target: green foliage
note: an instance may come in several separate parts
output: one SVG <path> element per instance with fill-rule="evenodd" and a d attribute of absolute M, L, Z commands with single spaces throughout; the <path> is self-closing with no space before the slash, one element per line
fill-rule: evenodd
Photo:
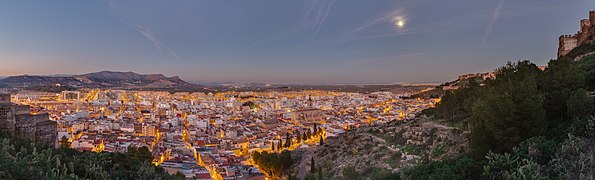
<path fill-rule="evenodd" d="M 496 70 L 496 79 L 488 82 L 477 101 L 475 101 L 472 108 L 470 126 L 471 126 L 470 145 L 473 149 L 473 154 L 477 157 L 481 157 L 491 150 L 499 153 L 504 152 L 510 152 L 514 146 L 525 139 L 545 133 L 548 124 L 543 106 L 542 94 L 538 90 L 537 79 L 541 71 L 533 64 L 527 61 L 521 61 L 516 63 L 509 63 L 505 66 Z"/>
<path fill-rule="evenodd" d="M 324 145 L 324 142 L 322 141 L 324 141 L 322 137 L 323 136 L 319 136 L 319 144 L 320 146 Z"/>
<path fill-rule="evenodd" d="M 589 99 L 587 97 L 587 91 L 581 88 L 573 92 L 572 92 L 566 102 L 567 109 L 567 113 L 569 117 L 574 119 L 583 117 L 589 114 L 591 109 L 591 103 Z"/>
<path fill-rule="evenodd" d="M 418 150 L 415 146 L 411 145 L 407 145 L 403 147 L 403 151 L 407 153 L 408 154 L 412 155 L 416 155 L 420 152 Z"/>
<path fill-rule="evenodd" d="M 489 153 L 486 157 L 487 162 L 484 168 L 484 177 L 492 179 L 586 179 L 592 178 L 591 174 L 592 170 L 595 166 L 592 155 L 594 149 L 587 143 L 587 139 L 569 135 L 562 143 L 555 143 L 542 137 L 533 138 L 525 142 L 512 154 L 507 153 L 503 154 Z"/>
<path fill-rule="evenodd" d="M 311 165 L 310 169 L 310 173 L 313 174 L 316 172 L 316 167 L 314 159 L 314 157 L 311 157 L 311 160 L 310 167 Z"/>
<path fill-rule="evenodd" d="M 401 179 L 401 175 L 397 173 L 393 173 L 388 170 L 380 168 L 370 167 L 366 167 L 362 172 L 358 172 L 355 168 L 354 166 L 347 166 L 342 170 L 341 179 L 346 180 L 354 180 L 365 179 L 362 177 L 368 177 L 369 179 L 376 180 L 397 180 Z"/>
<path fill-rule="evenodd" d="M 573 49 L 568 53 L 563 57 L 565 57 L 570 59 L 574 59 L 578 57 L 595 51 L 595 43 L 586 43 L 588 44 L 584 44 Z"/>
<path fill-rule="evenodd" d="M 409 179 L 443 179 L 447 180 L 464 179 L 480 179 L 482 172 L 481 163 L 468 156 L 462 156 L 458 158 L 453 160 L 447 160 L 435 162 L 426 162 L 413 168 L 412 170 L 405 172 Z"/>
<path fill-rule="evenodd" d="M 533 64 L 527 61 L 510 63 L 496 70 L 496 78 L 485 82 L 483 86 L 468 85 L 445 94 L 435 111 L 438 117 L 447 118 L 447 122 L 467 121 L 470 132 L 469 141 L 473 156 L 484 168 L 478 173 L 472 173 L 476 176 L 463 178 L 448 176 L 459 172 L 464 166 L 455 166 L 453 160 L 444 160 L 436 162 L 425 162 L 408 172 L 412 179 L 593 179 L 593 152 L 595 152 L 595 117 L 592 116 L 593 108 L 589 91 L 595 90 L 595 55 L 583 56 L 580 61 L 574 61 L 575 58 L 595 51 L 595 44 L 588 44 L 576 48 L 566 56 L 549 62 L 545 70 L 541 71 Z M 434 150 L 431 154 L 438 154 Z"/>
<path fill-rule="evenodd" d="M 137 158 L 142 156 L 137 156 L 119 153 L 103 153 L 79 152 L 68 148 L 52 149 L 34 145 L 29 141 L 4 135 L 0 137 L 0 179 L 183 179 L 183 177 L 171 176 L 166 173 L 164 169 L 151 165 L 149 161 Z"/>
<path fill-rule="evenodd" d="M 566 58 L 561 58 L 557 60 L 552 60 L 548 63 L 548 67 L 544 71 L 542 79 L 544 98 L 544 109 L 545 107 L 549 119 L 553 121 L 552 128 L 556 127 L 559 124 L 555 122 L 564 121 L 568 122 L 573 115 L 569 113 L 568 107 L 569 103 L 568 100 L 571 96 L 576 95 L 575 91 L 584 87 L 584 78 L 579 67 L 572 59 Z"/>
<path fill-rule="evenodd" d="M 484 166 L 484 175 L 491 179 L 545 179 L 545 176 L 541 173 L 542 169 L 541 165 L 538 164 L 528 159 L 521 159 L 516 156 L 512 156 L 508 153 L 502 154 L 498 154 L 490 152 L 486 157 L 487 159 L 487 165 Z"/>
<path fill-rule="evenodd" d="M 589 55 L 576 62 L 577 65 L 580 69 L 582 73 L 581 73 L 584 77 L 586 88 L 587 90 L 591 91 L 595 90 L 595 55 Z"/>
<path fill-rule="evenodd" d="M 574 136 L 569 134 L 567 139 L 560 145 L 556 154 L 548 164 L 550 176 L 559 179 L 592 179 L 593 177 L 592 171 L 595 167 L 595 163 L 593 157 L 593 153 L 595 150 L 592 145 L 590 145 L 587 139 L 579 137 Z"/>
<path fill-rule="evenodd" d="M 257 107 L 257 106 L 254 102 L 250 101 L 243 103 L 242 106 L 247 106 L 251 108 L 249 109 L 253 109 Z"/>
<path fill-rule="evenodd" d="M 438 103 L 435 110 L 435 114 L 442 118 L 446 118 L 452 120 L 462 120 L 462 118 L 457 118 L 457 116 L 466 116 L 469 114 L 471 105 L 480 94 L 480 89 L 479 82 L 475 79 L 470 79 L 469 82 L 461 86 L 461 88 L 455 91 L 446 91 L 439 104 Z"/>
<path fill-rule="evenodd" d="M 265 151 L 263 152 L 256 152 L 252 153 L 251 158 L 259 168 L 261 170 L 265 173 L 272 175 L 276 177 L 282 177 L 290 174 L 289 171 L 293 161 L 292 162 L 290 151 L 284 151 L 280 153 L 269 153 Z"/>
<path fill-rule="evenodd" d="M 592 103 L 588 97 L 588 92 L 583 88 L 592 89 L 584 84 L 595 84 L 595 56 L 589 56 L 578 62 L 566 57 L 550 61 L 545 71 L 540 71 L 534 64 L 526 61 L 513 62 L 495 70 L 496 78 L 491 80 L 487 80 L 483 86 L 479 86 L 477 82 L 471 81 L 457 90 L 446 93 L 442 98 L 442 102 L 436 106 L 436 113 L 439 117 L 446 118 L 451 122 L 464 120 L 470 129 L 470 147 L 475 158 L 482 158 L 489 150 L 497 153 L 512 152 L 512 148 L 525 140 L 535 136 L 547 134 L 554 137 L 564 134 L 568 128 L 575 130 L 584 129 L 585 117 L 592 113 Z"/>
<path fill-rule="evenodd" d="M 61 148 L 70 148 L 71 142 L 70 144 L 69 140 L 64 136 L 63 135 L 59 141 L 59 144 Z"/>
<path fill-rule="evenodd" d="M 344 168 L 342 172 L 342 179 L 347 180 L 357 180 L 359 177 L 359 175 L 354 166 L 348 166 Z"/>
<path fill-rule="evenodd" d="M 440 155 L 444 154 L 444 150 L 445 146 L 443 145 L 441 145 L 439 146 L 434 149 L 432 149 L 430 155 L 431 153 L 431 156 L 435 157 L 442 156 Z"/>

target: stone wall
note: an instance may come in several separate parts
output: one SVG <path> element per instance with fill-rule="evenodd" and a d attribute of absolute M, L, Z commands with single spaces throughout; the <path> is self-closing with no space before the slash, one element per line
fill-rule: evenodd
<path fill-rule="evenodd" d="M 20 105 L 4 102 L 6 103 L 0 103 L 0 131 L 4 131 L 12 133 L 15 136 L 22 137 L 34 141 L 35 143 L 46 144 L 53 146 L 56 144 L 57 128 L 57 122 L 49 120 L 49 116 L 47 113 L 35 114 L 30 113 L 30 107 L 25 105 Z"/>
<path fill-rule="evenodd" d="M 579 31 L 574 35 L 563 35 L 559 37 L 558 57 L 564 56 L 576 47 L 588 43 L 595 41 L 595 11 L 589 11 L 589 19 L 581 19 L 580 24 Z"/>

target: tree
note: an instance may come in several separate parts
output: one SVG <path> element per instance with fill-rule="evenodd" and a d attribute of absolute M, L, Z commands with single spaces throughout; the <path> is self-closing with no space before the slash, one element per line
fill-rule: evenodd
<path fill-rule="evenodd" d="M 290 151 L 284 151 L 278 154 L 276 153 L 270 153 L 263 151 L 262 153 L 258 152 L 254 152 L 251 157 L 255 164 L 258 165 L 259 169 L 266 173 L 277 177 L 281 177 L 285 174 L 289 175 L 290 174 L 289 170 L 292 164 L 291 155 Z"/>
<path fill-rule="evenodd" d="M 312 174 L 316 173 L 316 168 L 315 163 L 313 155 L 311 158 L 311 162 L 310 167 L 311 165 L 310 169 L 310 173 Z"/>
<path fill-rule="evenodd" d="M 317 173 L 318 179 L 319 180 L 323 180 L 322 168 L 319 166 Z"/>
<path fill-rule="evenodd" d="M 273 141 L 271 144 L 271 149 L 272 151 L 276 151 L 275 148 L 275 144 Z"/>
<path fill-rule="evenodd" d="M 28 140 L 11 137 L 0 137 L 0 179 L 144 179 L 184 179 L 179 177 L 168 175 L 163 168 L 151 165 L 150 162 L 142 161 L 130 155 L 122 153 L 111 153 L 105 152 L 99 153 L 87 152 L 81 152 L 68 148 L 63 148 L 55 149 L 34 144 Z"/>
<path fill-rule="evenodd" d="M 318 145 L 322 146 L 324 143 L 323 144 L 323 139 L 321 135 L 320 137 L 320 144 Z"/>
<path fill-rule="evenodd" d="M 574 94 L 579 89 L 584 87 L 584 77 L 579 66 L 575 63 L 573 59 L 567 58 L 561 58 L 549 61 L 548 66 L 544 71 L 541 85 L 542 84 L 544 92 L 544 107 L 547 113 L 548 119 L 552 120 L 551 128 L 555 128 L 562 122 L 567 122 L 572 120 L 571 116 L 568 112 L 568 108 L 567 99 Z"/>
<path fill-rule="evenodd" d="M 579 89 L 575 91 L 574 91 L 566 101 L 567 113 L 570 118 L 581 118 L 589 114 L 589 113 L 591 106 L 591 101 L 590 103 L 587 97 L 587 93 L 588 92 L 583 89 Z"/>
<path fill-rule="evenodd" d="M 242 106 L 247 106 L 251 108 L 249 109 L 253 109 L 257 107 L 255 103 L 251 101 L 250 101 L 243 103 Z"/>
<path fill-rule="evenodd" d="M 62 136 L 59 142 L 60 147 L 63 148 L 70 148 L 71 146 L 71 142 L 69 142 L 69 140 L 65 137 L 67 136 Z"/>
<path fill-rule="evenodd" d="M 292 142 L 290 134 L 288 133 L 287 132 L 286 137 L 285 147 L 288 148 L 291 146 L 291 140 Z"/>
<path fill-rule="evenodd" d="M 297 143 L 301 143 L 302 139 L 301 137 L 301 133 L 298 131 L 296 131 L 296 134 L 297 138 L 296 136 Z"/>
<path fill-rule="evenodd" d="M 308 138 L 308 134 L 307 136 L 306 131 L 304 131 L 302 135 L 303 142 L 304 140 L 305 142 Z"/>
<path fill-rule="evenodd" d="M 507 65 L 496 70 L 496 78 L 488 82 L 482 91 L 481 95 L 474 103 L 472 107 L 470 126 L 470 145 L 476 158 L 482 158 L 489 150 L 499 153 L 506 152 L 510 152 L 514 146 L 524 140 L 534 136 L 544 134 L 547 128 L 547 121 L 545 111 L 543 107 L 543 101 L 542 94 L 538 88 L 537 78 L 539 77 L 540 71 L 534 64 L 527 61 L 520 61 L 516 63 L 508 63 Z"/>

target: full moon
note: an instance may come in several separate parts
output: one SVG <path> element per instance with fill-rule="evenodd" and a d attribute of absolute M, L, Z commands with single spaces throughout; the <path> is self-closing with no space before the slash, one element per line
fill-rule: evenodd
<path fill-rule="evenodd" d="M 403 27 L 404 25 L 404 21 L 400 20 L 397 22 L 397 26 L 399 27 Z"/>

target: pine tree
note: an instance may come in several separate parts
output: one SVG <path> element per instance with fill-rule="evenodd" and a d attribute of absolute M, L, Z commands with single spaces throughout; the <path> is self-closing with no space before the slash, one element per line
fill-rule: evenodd
<path fill-rule="evenodd" d="M 324 143 L 323 144 L 323 139 L 321 135 L 320 138 L 320 145 L 321 147 Z"/>
<path fill-rule="evenodd" d="M 271 144 L 271 149 L 274 153 L 275 149 L 275 144 L 273 141 Z"/>
<path fill-rule="evenodd" d="M 318 180 L 323 180 L 322 168 L 319 166 L 317 173 L 318 177 Z"/>
<path fill-rule="evenodd" d="M 303 142 L 304 141 L 306 141 L 308 137 L 306 133 L 306 131 L 304 131 L 302 135 Z"/>
<path fill-rule="evenodd" d="M 291 136 L 287 136 L 286 142 L 285 145 L 288 149 L 291 145 Z"/>
<path fill-rule="evenodd" d="M 311 157 L 311 165 L 310 169 L 311 173 L 312 174 L 316 173 L 316 169 L 315 166 L 316 168 L 315 164 L 314 157 Z"/>

